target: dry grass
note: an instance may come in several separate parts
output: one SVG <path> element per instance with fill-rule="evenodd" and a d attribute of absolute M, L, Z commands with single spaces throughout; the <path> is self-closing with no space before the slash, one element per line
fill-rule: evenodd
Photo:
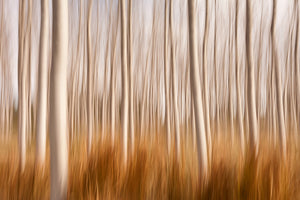
<path fill-rule="evenodd" d="M 111 141 L 95 142 L 93 150 L 89 159 L 86 158 L 85 143 L 83 139 L 74 141 L 70 149 L 69 166 L 69 180 L 68 195 L 69 199 L 299 199 L 300 173 L 300 153 L 294 140 L 288 142 L 288 151 L 286 163 L 282 161 L 278 148 L 268 142 L 262 138 L 258 157 L 254 158 L 249 150 L 245 157 L 241 157 L 239 145 L 231 144 L 229 138 L 223 137 L 214 140 L 210 176 L 206 184 L 198 184 L 196 155 L 191 140 L 182 140 L 182 152 L 179 162 L 173 152 L 169 157 L 165 147 L 164 133 L 158 135 L 153 139 L 148 138 L 139 144 L 129 158 L 126 168 L 122 159 L 123 154 L 120 141 L 116 141 L 115 145 L 111 146 Z M 49 167 L 49 159 L 48 157 L 44 171 L 36 169 L 34 165 L 34 144 L 29 148 L 26 168 L 23 174 L 19 173 L 18 162 L 17 140 L 14 136 L 8 144 L 0 143 L 0 199 L 49 199 L 50 188 Z"/>

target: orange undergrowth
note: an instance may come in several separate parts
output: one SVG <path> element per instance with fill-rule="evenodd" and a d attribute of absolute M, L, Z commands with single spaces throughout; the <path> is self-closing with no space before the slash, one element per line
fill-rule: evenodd
<path fill-rule="evenodd" d="M 124 164 L 121 137 L 117 137 L 117 141 L 113 145 L 109 139 L 103 141 L 95 140 L 91 155 L 87 158 L 84 138 L 77 139 L 71 144 L 69 155 L 69 176 L 68 199 L 300 199 L 300 193 L 298 189 L 300 185 L 300 153 L 295 140 L 288 139 L 287 160 L 283 161 L 277 146 L 268 142 L 265 138 L 261 138 L 259 155 L 255 157 L 249 150 L 242 156 L 237 136 L 232 144 L 230 138 L 220 135 L 214 137 L 211 164 L 208 180 L 204 183 L 198 183 L 197 158 L 192 140 L 183 137 L 182 142 L 182 150 L 179 160 L 175 154 L 174 146 L 172 153 L 168 156 L 165 140 L 165 134 L 162 132 L 151 138 L 147 135 L 145 140 L 141 140 L 134 150 L 129 152 L 127 165 Z M 34 144 L 28 148 L 26 168 L 24 173 L 20 173 L 18 166 L 18 160 L 17 137 L 12 137 L 8 143 L 1 142 L 0 151 L 0 199 L 49 199 L 50 192 L 49 159 L 49 150 L 47 150 L 47 159 L 45 168 L 41 170 L 34 167 Z"/>

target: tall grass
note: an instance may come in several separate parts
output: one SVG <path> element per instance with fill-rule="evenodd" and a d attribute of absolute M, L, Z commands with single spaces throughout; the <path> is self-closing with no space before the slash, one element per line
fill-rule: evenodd
<path fill-rule="evenodd" d="M 238 138 L 235 139 L 236 143 L 231 143 L 231 139 L 221 134 L 213 140 L 213 153 L 209 178 L 206 183 L 198 183 L 197 158 L 193 144 L 189 137 L 185 137 L 182 142 L 182 152 L 180 160 L 176 159 L 174 146 L 172 153 L 168 157 L 165 140 L 165 133 L 161 132 L 150 138 L 149 135 L 135 147 L 135 151 L 130 154 L 128 164 L 124 165 L 122 158 L 122 143 L 119 136 L 113 147 L 110 140 L 94 142 L 91 156 L 87 158 L 84 138 L 80 138 L 72 142 L 69 153 L 69 180 L 68 195 L 69 199 L 300 199 L 300 193 L 298 189 L 300 185 L 300 153 L 295 140 L 288 139 L 288 152 L 286 162 L 282 160 L 277 146 L 269 142 L 262 136 L 259 154 L 256 158 L 249 149 L 243 157 L 238 144 Z M 17 137 L 12 137 L 8 143 L 1 142 L 0 151 L 0 199 L 49 199 L 50 189 L 49 150 L 44 170 L 34 168 L 34 145 L 29 147 L 25 172 L 21 174 L 18 167 L 18 160 Z"/>

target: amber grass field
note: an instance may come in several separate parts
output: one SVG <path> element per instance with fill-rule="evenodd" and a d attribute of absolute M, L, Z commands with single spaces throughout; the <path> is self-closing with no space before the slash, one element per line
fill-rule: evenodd
<path fill-rule="evenodd" d="M 299 140 L 289 136 L 286 163 L 281 159 L 278 146 L 267 142 L 266 133 L 261 132 L 260 150 L 256 159 L 249 150 L 242 156 L 239 145 L 231 142 L 231 138 L 227 138 L 221 133 L 215 136 L 209 177 L 205 183 L 199 184 L 197 179 L 198 175 L 197 156 L 189 137 L 184 137 L 182 141 L 182 153 L 179 161 L 173 152 L 169 157 L 164 143 L 165 141 L 164 132 L 159 132 L 155 137 L 143 139 L 132 154 L 131 151 L 126 168 L 122 162 L 122 152 L 120 136 L 113 147 L 108 140 L 94 142 L 92 152 L 88 160 L 86 151 L 84 138 L 78 138 L 73 141 L 69 151 L 69 168 L 68 199 L 300 199 L 300 152 L 297 146 Z M 50 199 L 50 181 L 49 152 L 48 148 L 46 166 L 43 171 L 36 169 L 34 165 L 34 141 L 28 149 L 28 159 L 24 172 L 20 173 L 18 166 L 18 157 L 17 138 L 15 134 L 5 143 L 1 142 L 0 149 L 0 199 Z M 237 137 L 232 141 L 238 141 Z"/>

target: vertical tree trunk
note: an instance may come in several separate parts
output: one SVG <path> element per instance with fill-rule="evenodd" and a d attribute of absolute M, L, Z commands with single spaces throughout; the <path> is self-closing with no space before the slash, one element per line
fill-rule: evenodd
<path fill-rule="evenodd" d="M 92 101 L 93 96 L 92 83 L 93 83 L 92 79 L 93 74 L 92 57 L 91 36 L 91 18 L 92 10 L 93 0 L 89 0 L 88 20 L 87 25 L 87 73 L 87 121 L 88 125 L 87 140 L 87 153 L 90 154 L 92 142 L 93 126 L 93 121 L 94 119 Z"/>
<path fill-rule="evenodd" d="M 120 4 L 121 22 L 121 50 L 122 80 L 122 104 L 121 111 L 122 119 L 121 117 L 122 123 L 123 143 L 124 159 L 125 165 L 127 161 L 127 153 L 128 133 L 128 82 L 128 74 L 127 69 L 128 71 L 127 64 L 127 38 L 126 16 L 125 7 L 126 9 L 125 0 L 120 0 Z"/>
<path fill-rule="evenodd" d="M 134 130 L 135 130 L 134 123 L 134 107 L 133 100 L 134 102 L 133 91 L 133 78 L 132 59 L 132 44 L 131 39 L 132 41 L 132 27 L 131 29 L 132 21 L 132 0 L 128 0 L 129 3 L 128 8 L 129 9 L 128 14 L 128 68 L 129 74 L 128 72 L 129 78 L 129 125 L 130 129 L 131 145 L 131 149 L 133 154 L 134 148 L 134 141 L 135 137 Z"/>
<path fill-rule="evenodd" d="M 173 13 L 173 0 L 170 0 L 169 9 L 170 7 L 169 14 L 170 35 L 171 41 L 171 62 L 172 84 L 173 109 L 174 113 L 175 127 L 175 131 L 176 151 L 177 155 L 180 159 L 181 150 L 180 149 L 180 130 L 179 117 L 178 106 L 177 97 L 178 99 L 177 92 L 176 84 L 177 82 L 177 69 L 175 63 L 175 53 L 173 35 L 173 25 L 172 21 Z"/>
<path fill-rule="evenodd" d="M 204 99 L 205 109 L 204 107 L 205 115 L 205 128 L 206 132 L 207 144 L 209 160 L 211 159 L 212 153 L 212 147 L 210 125 L 210 117 L 209 102 L 208 85 L 207 78 L 208 74 L 207 69 L 207 48 L 208 28 L 208 0 L 206 0 L 205 7 L 205 26 L 204 30 L 203 47 L 203 75 Z"/>
<path fill-rule="evenodd" d="M 36 164 L 40 166 L 44 165 L 45 161 L 46 147 L 46 131 L 47 109 L 47 93 L 48 85 L 47 87 L 48 79 L 48 53 L 49 45 L 48 47 L 49 29 L 49 0 L 41 0 L 41 17 L 40 40 L 39 64 L 38 79 L 37 102 L 37 108 L 36 139 Z"/>
<path fill-rule="evenodd" d="M 165 10 L 164 17 L 165 21 L 164 28 L 164 76 L 165 94 L 165 109 L 166 107 L 165 114 L 165 120 L 167 132 L 167 139 L 168 151 L 170 154 L 171 148 L 171 138 L 170 121 L 170 113 L 169 94 L 169 88 L 167 71 L 168 62 L 167 64 L 168 58 L 168 52 L 167 48 L 168 44 L 167 39 L 168 32 L 167 23 L 167 6 L 168 0 L 165 0 Z"/>
<path fill-rule="evenodd" d="M 24 31 L 25 9 L 25 3 L 27 2 L 21 1 L 19 3 L 19 28 L 18 33 L 19 31 L 18 62 L 18 138 L 20 161 L 20 169 L 23 173 L 25 167 L 26 155 L 26 103 L 25 98 L 26 100 L 25 86 L 26 86 L 25 82 L 25 78 L 27 73 L 23 60 L 24 56 L 24 50 L 23 52 L 24 44 Z"/>
<path fill-rule="evenodd" d="M 276 42 L 275 33 L 275 25 L 276 11 L 277 1 L 275 0 L 273 2 L 273 12 L 271 28 L 272 46 L 272 52 L 273 56 L 274 64 L 273 66 L 275 70 L 276 96 L 277 113 L 279 130 L 281 152 L 284 158 L 286 158 L 286 131 L 285 126 L 283 104 L 283 100 L 281 82 L 281 76 L 280 67 L 278 63 L 278 58 Z"/>
<path fill-rule="evenodd" d="M 236 59 L 235 63 L 236 67 L 236 85 L 237 103 L 237 115 L 239 130 L 240 137 L 240 141 L 242 152 L 244 155 L 245 149 L 244 133 L 243 118 L 242 107 L 240 89 L 240 72 L 239 57 L 239 53 L 238 44 L 239 46 L 238 39 L 238 20 L 239 4 L 239 0 L 236 0 L 236 7 L 235 26 L 235 41 L 236 39 L 235 47 Z"/>
<path fill-rule="evenodd" d="M 250 149 L 251 148 L 254 152 L 256 156 L 258 152 L 258 145 L 259 141 L 257 125 L 256 103 L 255 92 L 255 85 L 254 68 L 252 54 L 251 30 L 252 23 L 251 17 L 251 9 L 250 0 L 247 0 L 246 3 L 246 54 L 248 73 L 248 100 L 247 105 L 248 103 L 249 124 Z"/>
<path fill-rule="evenodd" d="M 52 64 L 50 81 L 50 115 L 49 122 L 50 144 L 50 157 L 51 189 L 50 198 L 54 200 L 61 200 L 67 198 L 68 166 L 67 125 L 67 75 L 68 53 L 68 1 L 53 0 L 53 39 Z"/>
<path fill-rule="evenodd" d="M 190 68 L 192 95 L 194 106 L 195 112 L 195 116 L 197 140 L 197 148 L 199 167 L 200 177 L 205 180 L 207 176 L 208 172 L 208 168 L 207 147 L 205 133 L 205 128 L 202 103 L 201 92 L 200 80 L 199 75 L 199 68 L 196 66 L 199 66 L 198 58 L 197 43 L 196 18 L 195 10 L 196 6 L 196 0 L 188 0 L 188 5 L 189 27 L 189 32 L 190 64 Z"/>

